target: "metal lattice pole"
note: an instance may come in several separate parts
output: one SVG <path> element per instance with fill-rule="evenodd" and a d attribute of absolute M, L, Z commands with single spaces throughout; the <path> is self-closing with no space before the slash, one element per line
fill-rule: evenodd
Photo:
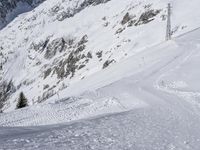
<path fill-rule="evenodd" d="M 166 40 L 171 40 L 171 5 L 172 4 L 168 3 L 168 7 L 167 10 L 168 8 L 167 22 L 167 27 L 166 36 Z"/>

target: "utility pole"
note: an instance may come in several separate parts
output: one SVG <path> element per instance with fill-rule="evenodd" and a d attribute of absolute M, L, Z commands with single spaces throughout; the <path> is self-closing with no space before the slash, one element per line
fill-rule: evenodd
<path fill-rule="evenodd" d="M 168 11 L 167 20 L 167 24 L 166 37 L 166 41 L 171 40 L 171 33 L 172 35 L 171 28 L 171 5 L 172 4 L 168 3 L 168 9 L 167 7 Z"/>

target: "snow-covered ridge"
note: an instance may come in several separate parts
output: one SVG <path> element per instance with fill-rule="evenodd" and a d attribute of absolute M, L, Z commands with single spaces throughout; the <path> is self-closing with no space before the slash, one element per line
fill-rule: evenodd
<path fill-rule="evenodd" d="M 9 99 L 5 104 L 3 110 L 11 110 L 15 109 L 18 96 L 20 91 L 23 91 L 28 99 L 30 105 L 48 100 L 50 98 L 57 99 L 60 91 L 67 88 L 85 78 L 115 63 L 134 55 L 147 48 L 163 41 L 165 37 L 166 17 L 166 4 L 170 1 L 153 0 L 149 1 L 145 0 L 134 1 L 130 0 L 72 0 L 74 1 L 66 0 L 47 0 L 32 11 L 18 17 L 0 32 L 0 39 L 3 67 L 3 80 L 12 81 L 16 89 L 14 93 L 10 94 Z M 193 12 L 197 7 L 200 1 L 194 0 L 193 2 L 177 0 L 172 2 L 173 8 L 173 32 L 175 36 L 190 30 L 194 28 L 200 24 L 198 11 Z M 193 14 L 192 20 L 189 14 Z M 183 7 L 185 11 L 182 11 Z"/>
<path fill-rule="evenodd" d="M 9 0 L 11 1 L 7 0 L 1 0 L 0 3 L 0 29 L 4 27 L 5 26 L 16 17 L 22 13 L 29 11 L 33 9 L 37 6 L 42 2 L 45 0 Z"/>

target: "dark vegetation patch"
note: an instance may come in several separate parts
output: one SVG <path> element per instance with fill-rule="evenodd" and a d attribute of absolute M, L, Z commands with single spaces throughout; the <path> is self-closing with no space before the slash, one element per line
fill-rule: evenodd
<path fill-rule="evenodd" d="M 16 90 L 16 88 L 13 83 L 12 80 L 10 82 L 4 81 L 3 80 L 0 84 L 0 111 L 2 111 L 2 109 L 4 106 L 5 102 L 9 99 L 10 95 L 14 93 Z"/>

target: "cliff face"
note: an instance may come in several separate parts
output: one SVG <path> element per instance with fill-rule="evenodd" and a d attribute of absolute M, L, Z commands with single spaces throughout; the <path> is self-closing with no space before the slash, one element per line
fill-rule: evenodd
<path fill-rule="evenodd" d="M 22 13 L 32 10 L 34 8 L 39 4 L 45 0 L 1 0 L 0 5 L 0 29 L 6 25 L 11 21 L 17 16 Z"/>

